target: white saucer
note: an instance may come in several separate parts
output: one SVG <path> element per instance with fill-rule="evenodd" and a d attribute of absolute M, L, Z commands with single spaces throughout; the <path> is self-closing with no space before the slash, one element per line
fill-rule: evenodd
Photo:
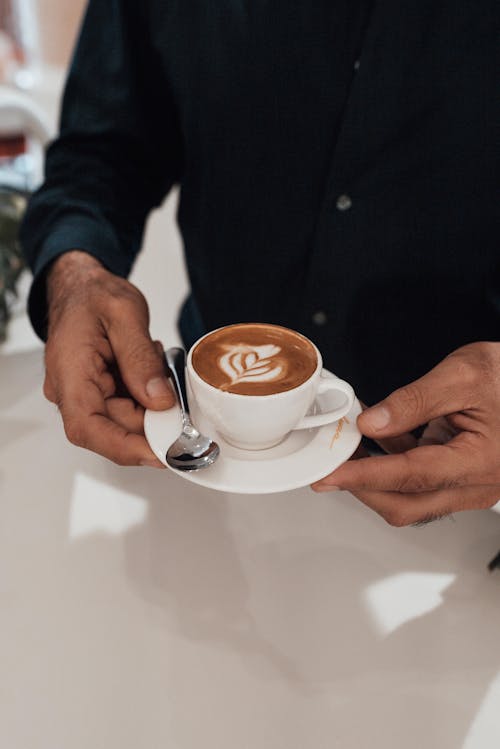
<path fill-rule="evenodd" d="M 352 455 L 360 443 L 361 435 L 356 425 L 356 420 L 362 409 L 356 398 L 353 407 L 344 419 L 318 428 L 291 432 L 280 444 L 270 449 L 251 451 L 235 448 L 224 441 L 207 419 L 192 409 L 193 421 L 203 433 L 212 437 L 218 442 L 221 452 L 216 464 L 192 473 L 169 469 L 187 480 L 205 487 L 225 492 L 249 494 L 263 494 L 281 492 L 306 486 L 322 478 L 337 468 Z M 144 422 L 145 435 L 152 450 L 159 460 L 166 466 L 165 456 L 168 446 L 179 436 L 181 429 L 180 411 L 177 406 L 164 412 L 146 411 Z M 328 393 L 317 399 L 311 412 L 322 412 Z"/>

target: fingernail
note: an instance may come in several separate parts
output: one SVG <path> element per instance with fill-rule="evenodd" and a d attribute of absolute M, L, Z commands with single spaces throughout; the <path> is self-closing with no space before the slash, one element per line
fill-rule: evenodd
<path fill-rule="evenodd" d="M 317 492 L 318 493 L 329 492 L 338 491 L 341 489 L 337 486 L 336 486 L 325 484 L 318 484 L 320 485 L 316 485 L 312 486 L 313 491 Z"/>
<path fill-rule="evenodd" d="M 169 396 L 171 392 L 170 388 L 167 381 L 165 377 L 158 377 L 152 379 L 147 383 L 146 388 L 146 392 L 148 396 L 153 399 Z"/>
<path fill-rule="evenodd" d="M 165 467 L 164 465 L 153 459 L 145 459 L 140 461 L 140 466 L 147 467 L 162 469 L 166 468 Z"/>
<path fill-rule="evenodd" d="M 390 412 L 385 406 L 377 406 L 367 410 L 363 414 L 363 422 L 365 427 L 367 426 L 375 430 L 380 430 L 388 426 L 390 419 Z"/>

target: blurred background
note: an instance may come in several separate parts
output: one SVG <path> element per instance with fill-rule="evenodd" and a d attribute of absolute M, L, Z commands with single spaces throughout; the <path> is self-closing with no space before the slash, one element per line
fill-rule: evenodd
<path fill-rule="evenodd" d="M 17 49 L 17 54 L 23 57 L 39 56 L 46 64 L 64 66 L 68 62 L 76 33 L 85 5 L 84 0 L 18 0 L 2 0 L 0 7 L 0 27 Z"/>
<path fill-rule="evenodd" d="M 48 64 L 62 66 L 66 64 L 69 59 L 77 30 L 85 4 L 84 0 L 31 0 L 40 23 L 40 50 L 42 59 Z"/>
<path fill-rule="evenodd" d="M 43 148 L 56 132 L 62 87 L 86 4 L 84 0 L 0 0 L 0 342 L 12 347 L 38 345 L 24 313 L 30 275 L 25 271 L 17 239 L 17 230 L 29 195 L 43 179 Z M 161 210 L 155 212 L 148 223 L 145 244 L 152 249 L 140 258 L 134 270 L 133 280 L 150 299 L 153 335 L 162 339 L 177 340 L 175 321 L 177 310 L 187 287 L 179 237 L 174 219 L 178 193 L 174 190 Z M 166 275 L 174 272 L 177 283 L 167 296 L 164 292 L 161 273 L 155 272 L 162 268 Z"/>
<path fill-rule="evenodd" d="M 0 0 L 0 341 L 5 341 L 7 334 L 7 323 L 13 311 L 21 280 L 23 265 L 17 239 L 17 229 L 26 205 L 26 199 L 42 178 L 43 147 L 54 131 L 57 108 L 56 101 L 61 84 L 62 72 L 67 66 L 84 7 L 84 0 Z"/>

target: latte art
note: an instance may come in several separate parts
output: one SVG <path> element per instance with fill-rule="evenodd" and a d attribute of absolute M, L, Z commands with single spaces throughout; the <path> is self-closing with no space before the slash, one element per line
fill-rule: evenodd
<path fill-rule="evenodd" d="M 201 340 L 194 349 L 192 356 L 193 367 L 199 376 L 209 384 L 223 391 L 246 395 L 264 395 L 278 393 L 297 387 L 311 377 L 315 371 L 318 363 L 316 351 L 313 345 L 300 334 L 280 326 L 252 323 L 229 326 L 215 331 Z"/>
<path fill-rule="evenodd" d="M 281 348 L 272 344 L 251 346 L 246 344 L 241 344 L 234 346 L 227 346 L 228 352 L 219 357 L 218 364 L 221 370 L 228 375 L 231 384 L 246 382 L 269 382 L 280 377 L 284 369 L 283 364 L 276 360 Z"/>

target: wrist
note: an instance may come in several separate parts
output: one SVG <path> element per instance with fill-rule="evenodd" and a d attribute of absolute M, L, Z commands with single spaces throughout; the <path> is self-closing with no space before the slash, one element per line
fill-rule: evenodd
<path fill-rule="evenodd" d="M 50 287 L 59 280 L 87 273 L 93 269 L 105 269 L 100 261 L 92 255 L 84 251 L 76 250 L 70 250 L 57 257 L 51 264 L 46 273 L 47 291 L 50 292 Z"/>
<path fill-rule="evenodd" d="M 76 302 L 85 292 L 88 282 L 109 273 L 98 259 L 86 252 L 78 250 L 71 250 L 61 255 L 53 261 L 46 273 L 46 295 L 49 326 L 56 310 L 61 307 L 65 307 L 68 301 Z"/>

